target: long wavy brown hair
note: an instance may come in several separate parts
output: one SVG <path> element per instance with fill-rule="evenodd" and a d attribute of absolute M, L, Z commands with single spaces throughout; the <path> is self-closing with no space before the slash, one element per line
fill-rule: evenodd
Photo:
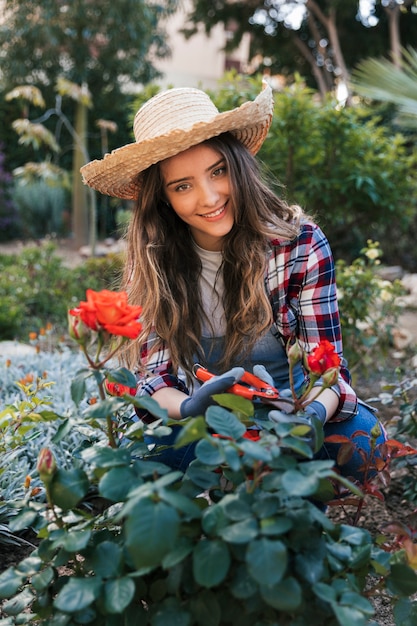
<path fill-rule="evenodd" d="M 141 176 L 142 189 L 127 232 L 127 261 L 121 287 L 128 292 L 130 304 L 142 305 L 142 332 L 138 339 L 130 343 L 121 358 L 131 370 L 145 371 L 140 356 L 141 346 L 152 331 L 156 331 L 159 341 L 152 347 L 155 351 L 164 341 L 170 352 L 174 375 L 182 368 L 190 380 L 195 356 L 204 364 L 200 342 L 204 313 L 202 309 L 199 286 L 201 261 L 192 243 L 189 228 L 165 201 L 161 168 L 156 164 L 147 169 Z M 290 240 L 298 235 L 303 212 L 300 207 L 287 205 L 264 181 L 257 161 L 242 144 L 228 132 L 204 142 L 224 157 L 231 184 L 232 206 L 236 207 L 235 225 L 224 238 L 222 271 L 224 283 L 223 303 L 226 321 L 225 352 L 219 365 L 220 369 L 227 369 L 239 357 L 250 352 L 256 341 L 272 324 L 271 304 L 265 289 L 265 270 L 271 239 Z"/>

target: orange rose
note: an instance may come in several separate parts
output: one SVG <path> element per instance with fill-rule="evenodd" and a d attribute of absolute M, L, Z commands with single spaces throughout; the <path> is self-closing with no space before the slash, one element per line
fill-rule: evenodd
<path fill-rule="evenodd" d="M 340 358 L 336 352 L 334 346 L 328 340 L 323 340 L 318 345 L 307 357 L 307 367 L 311 373 L 320 376 L 328 370 L 332 368 L 338 368 L 340 365 Z"/>
<path fill-rule="evenodd" d="M 138 320 L 142 310 L 140 306 L 133 306 L 128 304 L 127 296 L 127 292 L 114 292 L 107 290 L 103 290 L 98 292 L 89 289 L 86 291 L 87 301 L 80 302 L 79 306 L 69 311 L 70 315 L 80 318 L 83 323 L 91 329 L 95 331 L 102 329 L 113 335 L 123 336 L 132 339 L 137 338 L 141 330 L 141 325 Z"/>

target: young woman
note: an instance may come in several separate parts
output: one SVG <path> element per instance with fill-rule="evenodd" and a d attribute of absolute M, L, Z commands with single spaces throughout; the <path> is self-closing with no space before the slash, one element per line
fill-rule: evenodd
<path fill-rule="evenodd" d="M 150 394 L 175 419 L 204 414 L 214 394 L 224 392 L 248 370 L 272 383 L 281 391 L 289 387 L 289 366 L 284 345 L 295 336 L 306 353 L 310 353 L 322 339 L 331 342 L 341 359 L 340 380 L 309 405 L 309 413 L 321 419 L 326 435 L 338 433 L 349 436 L 358 429 L 367 433 L 378 423 L 372 410 L 359 401 L 350 385 L 350 375 L 343 355 L 333 260 L 329 244 L 320 228 L 297 206 L 290 206 L 264 182 L 255 155 L 265 139 L 272 119 L 273 95 L 267 84 L 254 101 L 220 114 L 206 93 L 189 87 L 162 92 L 145 103 L 135 115 L 134 130 L 136 141 L 82 167 L 83 181 L 100 192 L 137 202 L 127 235 L 127 259 L 123 288 L 128 292 L 130 303 L 142 305 L 142 334 L 124 354 L 126 365 L 138 373 L 138 395 Z M 193 458 L 194 445 L 175 450 L 163 447 L 159 459 L 183 470 Z M 345 475 L 360 481 L 363 457 L 358 452 L 339 470 Z M 218 376 L 199 386 L 193 376 L 193 364 L 200 363 Z M 338 445 L 325 445 L 319 453 L 320 458 L 336 458 Z M 162 440 L 149 438 L 149 443 L 172 444 L 178 434 L 175 427 L 171 436 Z M 296 388 L 302 387 L 305 377 L 300 363 L 295 371 Z M 369 438 L 364 435 L 355 441 L 369 455 Z M 145 421 L 153 418 L 146 413 L 140 414 Z M 384 442 L 383 428 L 377 442 Z"/>

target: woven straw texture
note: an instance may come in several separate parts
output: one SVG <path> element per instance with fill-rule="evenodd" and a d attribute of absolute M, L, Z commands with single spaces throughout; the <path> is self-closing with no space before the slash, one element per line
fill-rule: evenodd
<path fill-rule="evenodd" d="M 271 88 L 264 82 L 263 89 L 254 101 L 248 102 L 230 111 L 219 113 L 207 94 L 197 89 L 189 88 L 179 88 L 162 92 L 153 97 L 139 109 L 135 117 L 133 126 L 135 141 L 113 151 L 100 160 L 95 160 L 80 168 L 84 183 L 104 194 L 124 199 L 136 199 L 140 191 L 141 179 L 140 174 L 151 165 L 177 154 L 210 138 L 228 131 L 232 133 L 254 154 L 259 150 L 266 137 L 271 122 L 273 109 L 273 97 Z"/>

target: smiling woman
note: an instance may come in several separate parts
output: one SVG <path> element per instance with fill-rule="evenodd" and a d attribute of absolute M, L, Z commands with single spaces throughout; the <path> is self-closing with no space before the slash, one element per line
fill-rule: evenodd
<path fill-rule="evenodd" d="M 173 420 L 203 415 L 218 394 L 227 392 L 248 370 L 282 393 L 295 388 L 290 414 L 297 408 L 297 399 L 304 398 L 308 404 L 306 444 L 314 450 L 313 426 L 318 420 L 335 442 L 352 432 L 370 433 L 378 423 L 372 410 L 358 402 L 343 355 L 333 259 L 328 241 L 318 226 L 297 206 L 291 206 L 273 192 L 262 176 L 255 155 L 268 134 L 274 106 L 272 89 L 266 83 L 256 99 L 227 112 L 219 112 L 205 92 L 190 88 L 172 89 L 154 96 L 139 109 L 134 120 L 135 142 L 81 168 L 85 183 L 102 192 L 137 202 L 127 234 L 127 263 L 122 284 L 132 306 L 141 306 L 141 332 L 121 354 L 122 361 L 137 374 L 139 396 L 151 395 Z M 173 449 L 182 425 L 172 426 L 170 435 L 161 438 L 146 435 L 156 459 L 184 471 L 195 456 L 195 443 Z M 361 481 L 363 460 L 372 453 L 369 437 L 364 437 L 363 451 L 340 469 L 342 473 Z M 308 376 L 300 361 L 290 365 L 287 357 L 294 342 L 314 360 L 318 375 Z M 200 386 L 193 376 L 197 362 L 215 375 Z M 334 443 L 315 451 L 319 458 L 337 458 L 339 447 Z M 155 418 L 139 408 L 138 416 L 149 425 Z M 325 379 L 328 363 L 337 364 L 330 381 Z M 386 440 L 382 427 L 376 445 Z"/>

